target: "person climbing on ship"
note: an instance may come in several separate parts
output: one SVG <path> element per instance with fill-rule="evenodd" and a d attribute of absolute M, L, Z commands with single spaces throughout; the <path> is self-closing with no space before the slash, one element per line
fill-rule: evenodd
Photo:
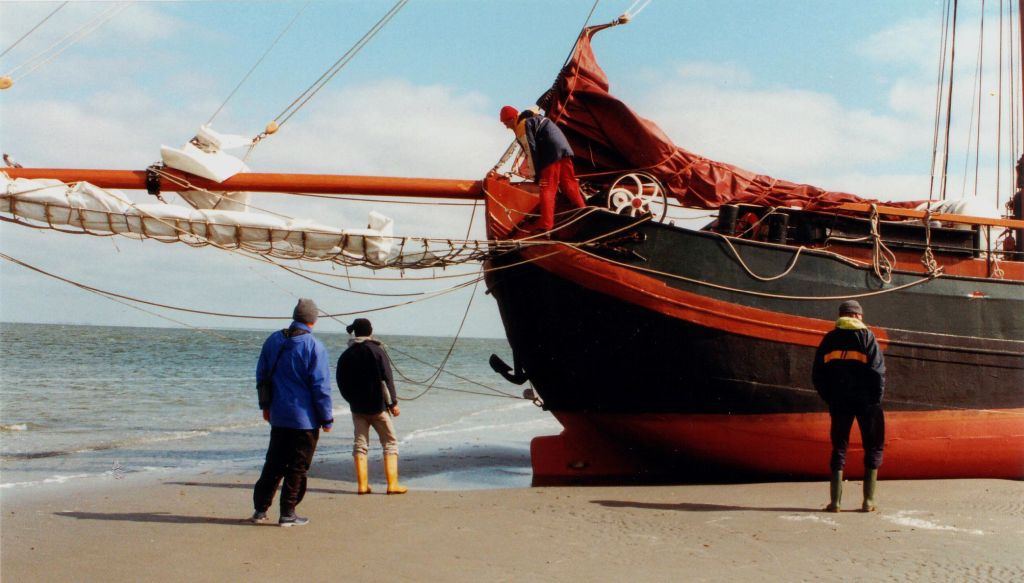
<path fill-rule="evenodd" d="M 306 525 L 309 520 L 294 513 L 305 494 L 308 470 L 313 460 L 321 428 L 329 433 L 333 425 L 333 411 L 328 354 L 323 343 L 311 333 L 318 318 L 318 308 L 312 299 L 299 299 L 293 311 L 293 321 L 289 328 L 272 333 L 263 344 L 256 371 L 258 385 L 269 379 L 272 383 L 272 395 L 269 403 L 261 401 L 263 417 L 271 426 L 270 440 L 264 466 L 254 488 L 253 499 L 255 511 L 250 520 L 255 523 L 265 522 L 279 483 L 283 482 L 281 488 L 279 525 L 285 527 Z"/>
<path fill-rule="evenodd" d="M 881 404 L 885 386 L 885 365 L 883 355 L 873 334 L 863 322 L 863 309 L 856 300 L 841 303 L 835 328 L 825 335 L 816 352 L 812 370 L 813 385 L 828 406 L 831 420 L 830 436 L 832 444 L 830 494 L 831 499 L 825 511 L 839 513 L 841 504 L 843 472 L 853 419 L 857 420 L 863 443 L 865 472 L 863 484 L 863 512 L 876 511 L 875 496 L 878 469 L 882 462 L 884 443 L 884 415 Z"/>
<path fill-rule="evenodd" d="M 526 109 L 521 113 L 513 107 L 506 105 L 500 109 L 499 118 L 501 123 L 514 132 L 527 154 L 528 163 L 540 188 L 540 217 L 523 228 L 527 231 L 536 231 L 547 232 L 554 228 L 554 211 L 557 192 L 560 190 L 574 207 L 583 208 L 585 203 L 581 195 L 572 160 L 573 150 L 564 134 L 553 121 L 538 113 Z"/>
<path fill-rule="evenodd" d="M 387 485 L 387 494 L 404 494 L 408 489 L 398 483 L 398 439 L 391 417 L 398 417 L 400 413 L 393 377 L 391 362 L 380 341 L 372 337 L 372 323 L 366 318 L 357 318 L 346 329 L 348 333 L 353 335 L 348 347 L 339 358 L 337 365 L 336 378 L 341 394 L 350 406 L 354 429 L 353 455 L 358 494 L 371 494 L 368 476 L 369 429 L 373 427 L 383 447 Z"/>

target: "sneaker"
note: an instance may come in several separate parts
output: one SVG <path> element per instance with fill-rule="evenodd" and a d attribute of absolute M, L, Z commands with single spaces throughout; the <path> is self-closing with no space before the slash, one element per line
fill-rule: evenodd
<path fill-rule="evenodd" d="M 280 517 L 279 522 L 279 526 L 283 527 L 300 526 L 306 525 L 310 522 L 308 518 L 302 517 L 295 515 L 288 516 L 284 516 Z"/>
<path fill-rule="evenodd" d="M 259 524 L 257 523 L 262 523 L 268 521 L 268 517 L 266 512 L 256 511 L 249 520 L 249 522 Z"/>

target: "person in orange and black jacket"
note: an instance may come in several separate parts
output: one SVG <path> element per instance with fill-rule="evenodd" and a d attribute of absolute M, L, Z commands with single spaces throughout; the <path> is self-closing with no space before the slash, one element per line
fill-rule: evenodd
<path fill-rule="evenodd" d="M 391 361 L 378 340 L 372 337 L 372 324 L 367 318 L 356 318 L 346 331 L 355 336 L 349 340 L 349 346 L 339 358 L 337 365 L 336 380 L 343 398 L 349 403 L 352 415 L 354 430 L 353 454 L 358 494 L 370 494 L 367 457 L 369 445 L 369 431 L 372 426 L 379 438 L 384 450 L 385 470 L 388 494 L 404 494 L 408 489 L 398 483 L 398 439 L 391 417 L 398 417 L 400 413 L 393 378 Z"/>
<path fill-rule="evenodd" d="M 882 462 L 885 435 L 883 411 L 881 405 L 885 387 L 885 367 L 883 355 L 873 334 L 863 322 L 863 309 L 856 300 L 848 300 L 840 305 L 839 316 L 834 329 L 825 335 L 816 352 L 812 370 L 812 378 L 815 389 L 828 405 L 831 419 L 830 433 L 832 448 L 830 464 L 831 476 L 830 492 L 831 500 L 825 511 L 839 512 L 842 493 L 842 476 L 853 420 L 856 419 L 862 436 L 865 469 L 862 510 L 868 513 L 877 509 L 874 500 L 878 469 Z"/>
<path fill-rule="evenodd" d="M 540 188 L 540 217 L 526 230 L 551 231 L 554 225 L 554 214 L 556 193 L 560 190 L 573 205 L 579 208 L 586 206 L 580 192 L 572 160 L 573 151 L 566 137 L 554 122 L 544 116 L 528 110 L 519 113 L 513 106 L 505 106 L 500 110 L 499 119 L 508 129 L 512 130 L 528 155 L 528 160 Z"/>

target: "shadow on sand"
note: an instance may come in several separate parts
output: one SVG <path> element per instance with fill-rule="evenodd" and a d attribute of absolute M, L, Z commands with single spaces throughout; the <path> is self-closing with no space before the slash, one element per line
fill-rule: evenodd
<path fill-rule="evenodd" d="M 404 478 L 420 478 L 455 472 L 507 472 L 509 468 L 530 471 L 529 453 L 520 449 L 495 446 L 481 446 L 462 449 L 449 449 L 428 455 L 409 456 L 401 458 L 401 473 Z M 149 522 L 175 524 L 209 524 L 254 526 L 246 519 L 177 515 L 161 512 L 103 513 L 66 511 L 55 515 L 86 520 L 99 520 Z M 309 473 L 309 477 L 342 482 L 354 482 L 354 471 L 351 458 L 342 454 L 332 452 L 322 458 L 318 458 Z M 251 491 L 255 484 L 239 482 L 165 481 L 164 485 L 206 488 L 224 488 Z M 307 488 L 307 493 L 338 495 L 356 495 L 354 488 L 311 488 Z M 379 452 L 371 452 L 370 468 L 372 477 L 383 479 L 383 461 Z M 269 525 L 278 526 L 272 521 L 261 526 Z"/>
<path fill-rule="evenodd" d="M 163 512 L 140 512 L 110 513 L 64 511 L 55 513 L 55 515 L 83 520 L 96 520 L 142 522 L 177 524 L 209 524 L 231 526 L 258 526 L 246 518 L 223 518 L 203 516 L 176 515 Z M 257 525 L 262 526 L 272 525 L 277 526 L 276 522 L 267 522 Z"/>
<path fill-rule="evenodd" d="M 690 512 L 709 512 L 742 511 L 783 512 L 822 512 L 821 508 L 770 507 L 756 507 L 699 503 L 652 503 L 611 500 L 593 500 L 592 503 L 611 508 L 634 508 L 650 510 L 668 510 Z"/>

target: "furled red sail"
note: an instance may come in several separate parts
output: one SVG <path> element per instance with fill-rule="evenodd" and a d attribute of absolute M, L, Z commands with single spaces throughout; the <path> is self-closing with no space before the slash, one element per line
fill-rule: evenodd
<path fill-rule="evenodd" d="M 553 87 L 538 103 L 563 130 L 575 151 L 574 161 L 579 174 L 613 174 L 642 171 L 656 176 L 684 207 L 716 208 L 723 204 L 742 203 L 811 209 L 826 209 L 847 202 L 871 203 L 876 201 L 841 192 L 828 191 L 811 185 L 799 184 L 753 173 L 732 165 L 708 159 L 676 146 L 656 124 L 639 116 L 624 103 L 610 94 L 607 76 L 597 62 L 591 46 L 591 37 L 609 24 L 585 28 L 579 37 L 573 56 L 561 72 Z M 885 202 L 888 206 L 915 207 L 919 202 Z"/>

